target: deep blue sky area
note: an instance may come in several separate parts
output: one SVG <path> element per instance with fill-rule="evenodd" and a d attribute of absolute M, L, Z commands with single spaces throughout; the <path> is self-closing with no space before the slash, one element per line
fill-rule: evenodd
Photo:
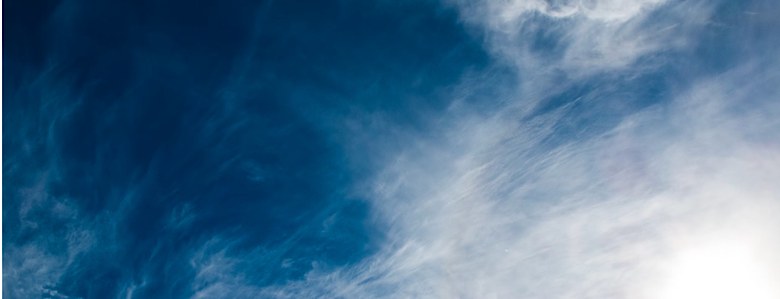
<path fill-rule="evenodd" d="M 455 12 L 432 3 L 394 3 L 310 1 L 247 2 L 243 1 L 6 1 L 4 12 L 4 139 L 3 248 L 42 244 L 46 254 L 58 255 L 82 241 L 73 235 L 74 226 L 95 227 L 95 250 L 70 257 L 59 280 L 43 288 L 74 298 L 114 298 L 129 284 L 147 284 L 133 295 L 146 298 L 181 298 L 191 295 L 190 281 L 195 277 L 188 258 L 212 238 L 231 239 L 231 251 L 265 250 L 273 253 L 244 272 L 259 286 L 301 278 L 314 261 L 330 266 L 345 265 L 371 253 L 380 234 L 371 234 L 365 223 L 370 217 L 366 205 L 348 191 L 348 186 L 364 171 L 347 160 L 345 149 L 334 141 L 333 133 L 319 125 L 320 118 L 347 117 L 354 109 L 389 112 L 388 116 L 412 127 L 425 123 L 419 116 L 421 110 L 437 113 L 446 107 L 448 99 L 436 95 L 441 88 L 457 81 L 464 70 L 484 68 L 489 62 L 478 41 L 459 24 Z M 4 294 L 7 298 L 25 298 L 32 292 L 15 290 L 22 282 L 5 279 Z M 52 207 L 51 200 L 66 200 L 67 207 Z M 6 264 L 16 258 L 4 250 Z M 40 196 L 34 203 L 24 203 L 29 196 Z M 55 215 L 62 208 L 75 215 Z"/>
<path fill-rule="evenodd" d="M 674 247 L 680 234 L 717 226 L 701 219 L 743 219 L 708 208 L 773 210 L 778 190 L 759 183 L 777 178 L 779 140 L 770 133 L 778 130 L 780 9 L 775 1 L 628 0 L 624 1 L 526 1 L 460 0 L 186 1 L 8 0 L 3 2 L 2 195 L 3 297 L 12 298 L 567 298 L 630 299 L 657 273 L 642 267 L 663 260 L 644 259 Z M 718 202 L 718 194 L 733 194 L 745 203 Z M 693 217 L 693 210 L 718 218 Z M 778 232 L 768 224 L 761 231 Z"/>

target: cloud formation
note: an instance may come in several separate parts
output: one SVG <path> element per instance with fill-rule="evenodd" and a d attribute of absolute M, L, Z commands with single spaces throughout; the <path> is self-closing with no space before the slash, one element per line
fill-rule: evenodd
<path fill-rule="evenodd" d="M 351 79 L 301 52 L 293 60 L 314 61 L 309 73 L 325 72 L 321 78 L 279 62 L 282 50 L 258 46 L 281 35 L 282 45 L 307 44 L 302 21 L 271 35 L 263 31 L 271 5 L 261 7 L 252 25 L 251 40 L 227 72 L 227 83 L 199 79 L 188 65 L 205 62 L 201 52 L 169 56 L 164 75 L 153 70 L 166 59 L 141 51 L 133 51 L 144 80 L 135 80 L 120 98 L 144 98 L 144 90 L 165 90 L 188 101 L 98 104 L 94 114 L 74 114 L 87 106 L 54 66 L 10 95 L 33 103 L 15 119 L 14 159 L 4 161 L 4 176 L 13 178 L 14 189 L 4 184 L 4 225 L 12 224 L 13 234 L 4 238 L 4 295 L 11 298 L 99 296 L 130 298 L 596 298 L 669 299 L 678 260 L 704 244 L 739 243 L 760 262 L 766 282 L 779 280 L 780 192 L 780 119 L 780 57 L 773 51 L 780 41 L 768 37 L 780 14 L 755 3 L 734 6 L 703 1 L 449 1 L 441 4 L 455 10 L 463 27 L 482 43 L 489 66 L 463 72 L 458 80 L 425 95 L 448 99 L 426 106 L 387 86 L 424 85 L 425 69 L 410 75 L 369 58 L 354 57 L 383 66 L 385 73 Z M 85 154 L 72 154 L 74 134 L 65 123 L 90 118 L 99 132 L 82 140 L 112 140 Z M 329 103 L 299 100 L 315 96 L 330 99 L 371 97 L 368 103 Z M 756 281 L 762 296 L 780 296 L 778 287 Z M 258 96 L 285 98 L 294 104 L 254 100 Z M 347 45 L 314 53 L 333 60 L 327 53 L 345 51 Z M 269 86 L 295 90 L 288 99 Z M 218 86 L 213 94 L 202 92 L 209 83 Z M 89 155 L 73 164 L 64 157 Z M 100 184 L 101 175 L 115 179 L 109 184 Z M 456 49 L 447 53 L 453 58 L 464 53 Z M 63 189 L 95 190 L 81 194 Z M 72 282 L 82 277 L 93 278 L 86 283 Z M 420 53 L 437 52 L 421 45 Z M 408 21 L 408 27 L 429 23 Z M 171 116 L 163 111 L 187 111 Z M 116 129 L 124 121 L 131 129 Z"/>

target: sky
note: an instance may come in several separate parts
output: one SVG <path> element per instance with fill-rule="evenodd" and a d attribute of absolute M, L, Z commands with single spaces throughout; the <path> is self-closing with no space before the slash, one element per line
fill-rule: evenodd
<path fill-rule="evenodd" d="M 766 299 L 780 298 L 780 81 L 780 6 L 774 0 L 463 0 L 181 1 L 10 0 L 3 3 L 2 140 L 2 297 L 9 298 L 289 298 Z"/>

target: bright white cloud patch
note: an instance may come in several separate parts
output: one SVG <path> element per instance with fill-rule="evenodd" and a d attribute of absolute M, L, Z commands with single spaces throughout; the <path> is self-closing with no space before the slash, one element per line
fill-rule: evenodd
<path fill-rule="evenodd" d="M 660 286 L 658 293 L 655 297 L 662 299 L 705 298 L 721 299 L 730 298 L 743 298 L 768 299 L 778 297 L 763 259 L 758 256 L 755 248 L 751 248 L 751 244 L 737 238 L 731 239 L 724 236 L 718 236 L 716 241 L 705 241 L 691 248 L 685 249 L 678 253 L 671 261 L 663 282 Z"/>

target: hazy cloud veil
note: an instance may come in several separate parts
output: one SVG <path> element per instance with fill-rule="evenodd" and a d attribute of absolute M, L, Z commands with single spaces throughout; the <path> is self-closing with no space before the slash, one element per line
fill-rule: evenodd
<path fill-rule="evenodd" d="M 127 298 L 586 298 L 676 299 L 677 260 L 689 250 L 712 244 L 741 244 L 762 267 L 736 296 L 750 299 L 779 298 L 780 272 L 780 124 L 780 8 L 771 1 L 586 0 L 582 1 L 454 1 L 422 5 L 427 14 L 443 14 L 446 26 L 433 21 L 399 22 L 412 28 L 379 34 L 400 34 L 405 37 L 382 44 L 395 50 L 372 49 L 374 29 L 398 25 L 389 21 L 325 43 L 346 46 L 298 53 L 236 45 L 238 54 L 227 68 L 203 66 L 225 76 L 210 99 L 196 88 L 191 92 L 171 92 L 171 98 L 198 98 L 159 107 L 182 111 L 164 146 L 143 158 L 149 166 L 134 168 L 112 159 L 130 142 L 95 147 L 98 157 L 87 166 L 74 166 L 63 159 L 77 149 L 57 149 L 79 134 L 58 130 L 58 124 L 79 116 L 109 128 L 119 120 L 136 126 L 129 99 L 100 107 L 96 115 L 80 112 L 86 100 L 46 101 L 57 98 L 79 99 L 74 82 L 57 78 L 58 65 L 10 83 L 20 87 L 2 96 L 20 98 L 4 114 L 4 139 L 3 295 L 10 298 L 67 298 L 109 296 Z M 132 55 L 135 69 L 166 67 L 170 74 L 150 74 L 109 97 L 144 97 L 142 85 L 160 79 L 164 84 L 197 85 L 200 77 L 190 80 L 185 62 L 211 59 L 206 51 L 166 61 L 136 50 Z M 246 34 L 262 48 L 272 9 L 276 2 L 246 13 Z M 406 52 L 433 53 L 423 59 L 441 61 L 408 73 L 392 64 L 418 60 L 402 58 L 385 63 L 371 57 Z M 282 31 L 282 47 L 321 45 L 297 35 L 313 28 L 298 24 Z M 286 55 L 311 62 L 313 75 L 289 75 Z M 91 188 L 101 188 L 89 201 L 70 200 L 68 187 Z M 125 269 L 118 262 L 110 272 L 83 260 L 89 257 L 101 259 L 100 265 L 112 264 L 114 257 L 135 261 Z M 456 28 L 462 35 L 440 31 L 417 40 L 417 26 Z M 79 285 L 78 278 L 108 277 L 90 282 L 111 285 L 102 293 Z M 287 104 L 253 104 L 260 92 Z M 374 15 L 415 5 L 385 3 Z M 361 49 L 360 56 L 332 58 L 350 47 Z M 436 85 L 429 90 L 398 91 L 400 86 Z M 98 184 L 100 173 L 127 184 Z M 93 128 L 98 143 L 114 129 Z M 158 102 L 146 99 L 139 109 L 158 109 Z M 317 29 L 338 37 L 343 27 Z M 320 62 L 344 58 L 343 67 Z M 268 202 L 244 204 L 257 196 L 268 198 Z M 349 8 L 322 14 L 350 15 Z M 143 226 L 152 236 L 126 228 Z M 279 64 L 276 74 L 259 70 Z M 134 171 L 116 172 L 117 164 Z M 339 85 L 324 92 L 320 85 Z M 299 136 L 289 144 L 284 136 Z M 449 65 L 465 64 L 454 72 Z M 184 79 L 161 80 L 167 75 Z M 272 112 L 253 115 L 255 109 Z"/>

